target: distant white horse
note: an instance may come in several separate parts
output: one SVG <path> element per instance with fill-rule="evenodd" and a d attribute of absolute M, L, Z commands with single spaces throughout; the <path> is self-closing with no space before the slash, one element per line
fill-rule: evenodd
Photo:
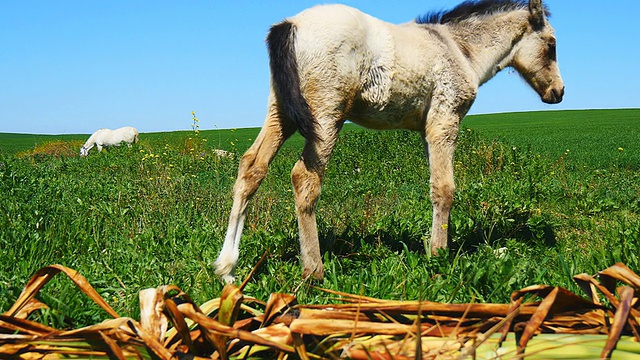
<path fill-rule="evenodd" d="M 136 128 L 129 126 L 122 127 L 115 130 L 105 129 L 100 129 L 93 133 L 80 150 L 80 156 L 87 156 L 89 152 L 94 146 L 97 147 L 98 151 L 102 151 L 103 147 L 119 146 L 121 143 L 125 143 L 130 146 L 133 143 L 138 143 L 139 134 Z"/>
<path fill-rule="evenodd" d="M 346 120 L 374 129 L 406 129 L 420 132 L 430 164 L 430 184 L 433 218 L 430 248 L 432 252 L 447 247 L 449 218 L 455 191 L 453 159 L 459 124 L 476 98 L 478 87 L 506 67 L 513 67 L 539 95 L 543 102 L 554 104 L 563 100 L 564 86 L 556 59 L 556 40 L 553 29 L 546 17 L 548 12 L 541 0 L 466 0 L 452 10 L 432 13 L 401 25 L 389 24 L 344 5 L 330 5 L 313 7 L 272 27 L 267 37 L 271 71 L 271 86 L 265 123 L 254 143 L 241 158 L 225 240 L 216 263 L 217 273 L 229 282 L 233 280 L 248 203 L 267 173 L 267 169 L 280 147 L 294 132 L 299 131 L 306 141 L 302 154 L 291 173 L 298 219 L 303 275 L 321 279 L 324 271 L 316 226 L 316 208 L 327 163 L 338 138 L 338 134 Z"/>

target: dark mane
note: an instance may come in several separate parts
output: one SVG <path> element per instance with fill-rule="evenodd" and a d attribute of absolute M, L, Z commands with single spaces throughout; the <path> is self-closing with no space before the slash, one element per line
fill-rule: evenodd
<path fill-rule="evenodd" d="M 436 24 L 457 23 L 471 18 L 498 13 L 523 9 L 528 9 L 528 1 L 522 0 L 467 0 L 450 10 L 444 10 L 432 12 L 423 15 L 416 18 L 416 23 L 421 24 Z M 545 5 L 545 14 L 550 17 L 550 13 Z"/>

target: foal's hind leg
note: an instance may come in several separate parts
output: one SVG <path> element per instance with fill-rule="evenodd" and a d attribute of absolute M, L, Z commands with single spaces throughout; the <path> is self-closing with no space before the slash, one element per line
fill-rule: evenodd
<path fill-rule="evenodd" d="M 254 143 L 243 156 L 239 165 L 238 176 L 234 188 L 234 194 L 233 203 L 229 219 L 228 227 L 223 246 L 219 256 L 215 263 L 216 271 L 227 283 L 233 282 L 235 269 L 239 255 L 239 246 L 248 202 L 255 192 L 266 175 L 268 166 L 285 140 L 295 132 L 295 127 L 280 117 L 275 105 L 271 105 L 265 123 Z"/>
<path fill-rule="evenodd" d="M 426 134 L 422 137 L 429 160 L 430 172 L 430 185 L 431 199 L 433 206 L 433 217 L 431 243 L 431 252 L 435 254 L 439 248 L 447 248 L 449 218 L 454 198 L 455 187 L 453 165 L 453 157 L 457 138 L 459 118 L 450 115 L 439 116 L 430 114 L 430 118 L 427 123 Z"/>
<path fill-rule="evenodd" d="M 323 279 L 324 271 L 319 243 L 316 218 L 316 204 L 320 194 L 326 166 L 336 142 L 342 123 L 331 122 L 325 129 L 320 125 L 316 127 L 319 137 L 314 141 L 307 141 L 301 157 L 297 162 L 292 170 L 291 177 L 294 188 L 296 209 L 298 219 L 302 265 L 304 278 L 311 276 L 319 280 Z"/>

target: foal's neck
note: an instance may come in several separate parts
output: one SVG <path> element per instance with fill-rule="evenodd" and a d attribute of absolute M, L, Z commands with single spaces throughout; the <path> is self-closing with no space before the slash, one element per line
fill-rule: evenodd
<path fill-rule="evenodd" d="M 527 31 L 529 14 L 526 10 L 520 10 L 496 14 L 481 19 L 471 19 L 450 25 L 450 31 L 453 38 L 467 58 L 471 67 L 476 73 L 479 85 L 482 85 L 505 67 L 509 66 L 513 56 L 512 51 L 514 47 Z"/>

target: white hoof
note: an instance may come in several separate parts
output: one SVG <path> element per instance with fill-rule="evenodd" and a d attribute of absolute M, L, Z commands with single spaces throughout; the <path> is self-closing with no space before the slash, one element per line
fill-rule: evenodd
<path fill-rule="evenodd" d="M 219 276 L 228 284 L 233 283 L 235 280 L 234 274 L 235 270 L 235 264 L 231 262 L 222 260 L 223 259 L 218 258 L 214 264 L 215 269 L 215 273 Z"/>
<path fill-rule="evenodd" d="M 235 282 L 235 278 L 234 276 L 229 274 L 230 275 L 227 275 L 221 276 L 225 284 L 231 284 Z"/>

